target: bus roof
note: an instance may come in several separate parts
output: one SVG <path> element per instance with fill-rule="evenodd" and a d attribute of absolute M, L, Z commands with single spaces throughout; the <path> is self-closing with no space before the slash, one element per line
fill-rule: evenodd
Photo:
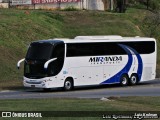
<path fill-rule="evenodd" d="M 154 38 L 142 37 L 137 36 L 135 37 L 129 37 L 115 36 L 79 36 L 75 37 L 75 39 L 57 39 L 60 40 L 64 41 L 64 43 L 78 43 L 93 42 L 118 42 L 116 41 L 122 42 L 137 41 L 155 41 L 155 40 Z"/>
<path fill-rule="evenodd" d="M 138 41 L 155 41 L 155 39 L 154 38 L 142 37 L 137 36 L 135 37 L 125 37 L 113 35 L 108 35 L 110 36 L 78 36 L 73 39 L 63 38 L 57 38 L 45 40 L 34 41 L 37 42 L 42 43 L 46 43 L 55 44 L 60 42 L 69 43 L 86 43 L 90 42 L 88 43 L 92 42 L 90 43 L 97 42 L 118 42 L 116 41 L 123 42 Z"/>

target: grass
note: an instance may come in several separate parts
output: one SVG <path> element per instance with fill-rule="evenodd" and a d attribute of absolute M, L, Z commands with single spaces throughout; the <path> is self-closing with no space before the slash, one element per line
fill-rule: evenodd
<path fill-rule="evenodd" d="M 92 112 L 101 111 L 105 111 L 106 113 L 110 111 L 114 112 L 114 111 L 118 112 L 122 111 L 139 111 L 137 112 L 144 111 L 160 111 L 160 100 L 159 102 L 160 97 L 121 97 L 115 98 L 117 97 L 112 97 L 111 96 L 110 101 L 102 101 L 98 99 L 65 99 L 61 98 L 57 99 L 37 99 L 17 100 L 0 100 L 0 109 L 3 111 L 46 111 L 50 111 L 54 112 L 55 111 L 59 111 L 63 114 L 65 113 L 62 111 L 94 111 Z M 101 116 L 97 118 L 86 118 L 87 117 L 81 118 L 67 118 L 69 119 L 98 119 L 102 119 Z M 45 118 L 48 119 L 54 119 L 52 118 Z M 59 119 L 61 118 L 57 118 L 55 119 Z M 62 118 L 65 119 L 67 119 L 66 118 Z"/>
<path fill-rule="evenodd" d="M 143 30 L 143 20 L 145 16 L 150 12 L 145 10 L 141 9 L 130 8 L 124 13 L 114 13 L 98 11 L 56 11 L 34 10 L 28 10 L 4 9 L 0 9 L 0 67 L 0 90 L 6 89 L 10 89 L 21 88 L 22 85 L 23 67 L 19 72 L 16 68 L 16 64 L 18 60 L 25 57 L 26 51 L 28 46 L 31 41 L 61 37 L 69 38 L 73 38 L 79 35 L 111 35 L 134 36 L 146 36 L 145 30 Z M 158 42 L 158 66 L 160 66 L 160 54 L 159 56 L 160 50 L 160 37 L 156 37 Z"/>

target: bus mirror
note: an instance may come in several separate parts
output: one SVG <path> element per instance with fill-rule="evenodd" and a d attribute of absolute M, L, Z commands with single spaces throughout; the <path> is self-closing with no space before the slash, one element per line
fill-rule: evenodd
<path fill-rule="evenodd" d="M 19 60 L 17 64 L 17 67 L 19 70 L 20 66 L 21 62 L 22 62 L 26 59 L 24 58 L 20 60 Z"/>
<path fill-rule="evenodd" d="M 54 58 L 49 60 L 44 64 L 44 69 L 47 69 L 49 64 L 57 59 L 58 58 Z"/>

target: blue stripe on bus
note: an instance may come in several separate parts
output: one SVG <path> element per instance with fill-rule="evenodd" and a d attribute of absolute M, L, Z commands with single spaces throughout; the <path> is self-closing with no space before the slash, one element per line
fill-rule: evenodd
<path fill-rule="evenodd" d="M 140 81 L 142 76 L 143 66 L 143 62 L 141 57 L 138 52 L 134 49 L 128 46 L 128 48 L 132 50 L 135 54 L 138 60 L 138 67 L 137 72 L 139 80 Z"/>
<path fill-rule="evenodd" d="M 120 82 L 119 79 L 116 78 L 120 77 L 123 73 L 128 73 L 132 65 L 133 59 L 132 55 L 130 51 L 127 46 L 120 44 L 118 45 L 123 48 L 126 52 L 128 55 L 128 61 L 124 68 L 119 72 L 112 77 L 108 79 L 101 83 L 99 84 L 108 84 L 118 82 Z"/>
<path fill-rule="evenodd" d="M 139 78 L 139 82 L 141 80 L 143 68 L 143 64 L 142 59 L 138 52 L 134 49 L 130 47 L 125 45 L 119 44 L 119 46 L 123 48 L 127 53 L 128 54 L 128 58 L 129 58 L 127 63 L 123 69 L 112 77 L 108 79 L 101 83 L 102 84 L 108 84 L 118 82 L 116 83 L 120 82 L 119 77 L 124 73 L 128 73 L 132 65 L 133 60 L 132 53 L 131 54 L 130 49 L 136 56 L 138 60 L 138 66 L 137 73 Z"/>

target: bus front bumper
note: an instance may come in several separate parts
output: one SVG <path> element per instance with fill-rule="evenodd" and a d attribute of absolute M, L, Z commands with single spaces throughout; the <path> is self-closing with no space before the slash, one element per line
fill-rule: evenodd
<path fill-rule="evenodd" d="M 24 77 L 23 81 L 23 85 L 26 87 L 39 88 L 51 88 L 51 83 L 52 81 L 48 78 L 42 79 L 44 78 L 40 79 L 31 79 Z"/>

